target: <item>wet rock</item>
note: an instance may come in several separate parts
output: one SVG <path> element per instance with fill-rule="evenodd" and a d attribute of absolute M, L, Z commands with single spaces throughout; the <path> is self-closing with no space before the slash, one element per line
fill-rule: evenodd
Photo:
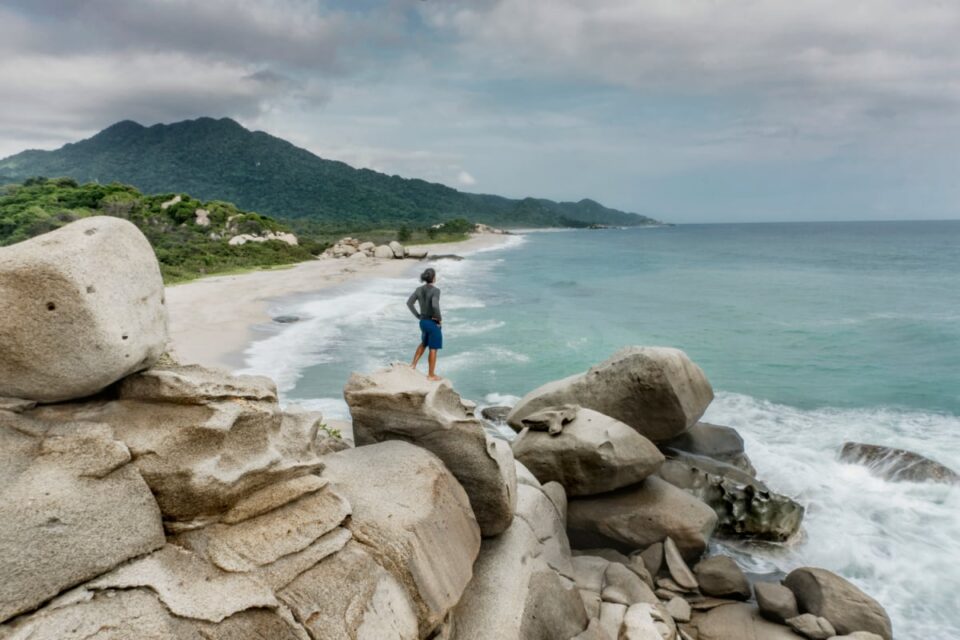
<path fill-rule="evenodd" d="M 891 481 L 928 482 L 951 484 L 960 484 L 960 475 L 944 465 L 911 451 L 889 447 L 855 442 L 845 442 L 839 456 L 842 461 L 864 465 L 877 475 Z"/>
<path fill-rule="evenodd" d="M 606 361 L 583 373 L 544 385 L 527 394 L 511 411 L 507 422 L 517 427 L 522 419 L 539 410 L 563 404 L 577 404 L 624 422 L 654 442 L 668 440 L 694 425 L 713 398 L 712 388 L 701 370 L 680 350 L 655 347 L 629 347 L 619 351 Z"/>
<path fill-rule="evenodd" d="M 487 435 L 480 420 L 473 416 L 474 406 L 462 400 L 447 381 L 433 382 L 420 373 L 406 366 L 396 366 L 367 375 L 353 374 L 343 391 L 352 415 L 355 440 L 358 446 L 389 440 L 403 440 L 427 449 L 439 457 L 453 473 L 466 491 L 484 537 L 502 533 L 511 524 L 516 502 L 516 480 L 513 456 L 507 443 Z"/>
<path fill-rule="evenodd" d="M 786 619 L 799 615 L 796 599 L 792 591 L 779 583 L 757 582 L 753 585 L 757 603 L 763 616 L 773 622 L 784 623 Z"/>
<path fill-rule="evenodd" d="M 727 556 L 715 556 L 701 560 L 694 569 L 701 592 L 708 596 L 738 600 L 750 600 L 751 592 L 750 584 L 743 572 L 734 560 Z"/>
<path fill-rule="evenodd" d="M 116 217 L 94 216 L 76 221 L 59 229 L 0 250 L 0 333 L 3 337 L 3 348 L 0 352 L 0 395 L 44 402 L 63 401 L 95 394 L 122 377 L 151 366 L 164 352 L 168 338 L 164 289 L 158 263 L 149 242 L 134 224 Z"/>
<path fill-rule="evenodd" d="M 796 597 L 799 609 L 803 613 L 808 613 L 828 619 L 840 635 L 857 631 L 868 631 L 879 635 L 886 640 L 892 640 L 892 632 L 890 619 L 880 604 L 847 580 L 825 569 L 813 568 L 800 568 L 791 572 L 784 581 L 784 585 L 792 591 Z"/>
<path fill-rule="evenodd" d="M 0 576 L 0 622 L 34 608 L 63 590 L 100 575 L 126 560 L 152 551 L 165 544 L 159 509 L 145 482 L 132 464 L 129 449 L 112 438 L 108 429 L 81 421 L 55 425 L 34 421 L 17 414 L 0 414 Z"/>
<path fill-rule="evenodd" d="M 530 414 L 519 421 L 520 428 L 535 431 L 547 432 L 552 436 L 558 436 L 562 431 L 564 426 L 576 419 L 578 412 L 582 409 L 577 405 L 564 405 L 541 410 Z"/>
<path fill-rule="evenodd" d="M 581 409 L 573 420 L 563 426 L 562 432 L 554 435 L 544 431 L 525 430 L 511 444 L 514 454 L 541 482 L 558 481 L 570 495 L 581 496 L 606 492 L 639 482 L 656 471 L 663 461 L 663 456 L 651 442 L 623 423 L 588 409 Z"/>
<path fill-rule="evenodd" d="M 297 322 L 301 320 L 300 316 L 292 315 L 281 315 L 276 317 L 272 318 L 273 322 L 281 324 L 289 324 Z"/>
<path fill-rule="evenodd" d="M 712 509 L 698 499 L 655 476 L 651 476 L 639 484 L 596 496 L 571 498 L 568 505 L 568 531 L 574 546 L 581 548 L 600 546 L 630 551 L 663 541 L 668 536 L 674 540 L 686 560 L 695 560 L 704 550 L 718 520 Z"/>
<path fill-rule="evenodd" d="M 481 410 L 481 416 L 485 419 L 498 424 L 506 423 L 506 418 L 512 407 L 504 406 L 489 406 L 491 407 L 486 407 Z"/>
<path fill-rule="evenodd" d="M 661 446 L 668 454 L 672 451 L 680 451 L 709 458 L 730 464 L 751 475 L 755 475 L 755 470 L 745 452 L 743 439 L 734 428 L 702 422 L 698 422 L 687 430 L 673 438 L 662 443 Z"/>
<path fill-rule="evenodd" d="M 454 254 L 431 254 L 427 259 L 433 261 L 445 260 L 460 261 L 464 260 L 464 257 Z"/>
<path fill-rule="evenodd" d="M 736 467 L 700 456 L 685 455 L 666 460 L 656 474 L 671 484 L 692 494 L 710 506 L 718 516 L 717 532 L 732 536 L 775 541 L 786 541 L 799 530 L 805 509 L 788 497 L 771 491 L 766 485 Z"/>

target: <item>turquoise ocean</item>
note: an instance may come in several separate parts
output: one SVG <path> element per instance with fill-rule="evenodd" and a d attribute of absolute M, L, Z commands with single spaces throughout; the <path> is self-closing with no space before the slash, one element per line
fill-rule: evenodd
<path fill-rule="evenodd" d="M 908 448 L 960 470 L 960 225 L 959 221 L 695 225 L 656 228 L 530 232 L 511 237 L 505 246 L 467 255 L 465 261 L 435 261 L 442 293 L 445 342 L 438 369 L 465 396 L 483 405 L 508 404 L 542 383 L 582 371 L 626 344 L 672 346 L 685 350 L 705 371 L 718 394 L 703 420 L 738 428 L 762 480 L 808 507 L 802 538 L 784 547 L 718 547 L 751 571 L 772 573 L 810 564 L 840 572 L 875 596 L 890 611 L 898 640 L 954 640 L 960 636 L 960 488 L 941 485 L 887 482 L 836 458 L 843 441 L 851 440 Z M 322 410 L 329 418 L 348 416 L 340 393 L 350 371 L 368 371 L 393 361 L 408 361 L 419 339 L 417 324 L 404 305 L 424 264 L 415 263 L 406 278 L 373 280 L 273 302 L 272 313 L 300 315 L 298 324 L 263 326 L 245 355 L 247 371 L 271 375 L 278 381 L 285 401 Z"/>

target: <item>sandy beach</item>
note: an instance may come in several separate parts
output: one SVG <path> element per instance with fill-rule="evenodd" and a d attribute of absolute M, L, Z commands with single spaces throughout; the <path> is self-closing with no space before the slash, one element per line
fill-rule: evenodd
<path fill-rule="evenodd" d="M 267 313 L 269 301 L 284 297 L 316 292 L 351 281 L 380 277 L 398 277 L 408 271 L 416 270 L 422 263 L 414 260 L 371 259 L 364 260 L 336 259 L 320 259 L 283 268 L 232 275 L 213 276 L 183 284 L 167 287 L 166 294 L 170 325 L 171 347 L 175 357 L 183 363 L 191 363 L 235 369 L 243 366 L 242 353 L 254 337 L 252 327 L 272 320 Z M 508 236 L 496 234 L 480 234 L 461 242 L 426 245 L 419 247 L 433 254 L 462 254 L 496 246 L 505 242 Z"/>

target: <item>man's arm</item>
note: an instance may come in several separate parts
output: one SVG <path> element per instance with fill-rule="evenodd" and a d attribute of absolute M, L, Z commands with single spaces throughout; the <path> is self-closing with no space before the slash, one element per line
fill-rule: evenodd
<path fill-rule="evenodd" d="M 408 299 L 406 304 L 408 308 L 415 317 L 419 320 L 421 316 L 414 305 L 417 298 L 417 291 L 415 290 Z"/>
<path fill-rule="evenodd" d="M 433 310 L 433 317 L 438 323 L 442 323 L 442 319 L 440 305 L 440 290 L 436 288 L 432 288 L 431 295 L 431 306 Z"/>

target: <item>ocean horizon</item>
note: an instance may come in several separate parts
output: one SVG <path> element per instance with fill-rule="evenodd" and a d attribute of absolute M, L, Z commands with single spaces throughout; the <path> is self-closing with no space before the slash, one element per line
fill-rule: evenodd
<path fill-rule="evenodd" d="M 960 586 L 960 569 L 947 560 L 960 557 L 960 496 L 950 485 L 885 482 L 860 466 L 840 462 L 836 454 L 847 440 L 911 449 L 956 469 L 960 468 L 960 355 L 960 221 L 880 222 L 691 224 L 652 228 L 584 230 L 514 235 L 504 246 L 471 254 L 463 261 L 437 260 L 446 341 L 437 368 L 463 396 L 484 405 L 510 404 L 542 383 L 580 372 L 628 344 L 682 348 L 708 374 L 717 396 L 702 420 L 737 428 L 763 481 L 807 507 L 803 536 L 786 546 L 712 543 L 754 573 L 777 575 L 799 566 L 814 565 L 837 571 L 877 598 L 889 611 L 899 638 L 960 638 L 960 615 L 951 604 Z M 396 361 L 408 361 L 420 335 L 404 303 L 423 265 L 415 265 L 407 277 L 355 282 L 318 293 L 274 301 L 270 313 L 296 315 L 303 319 L 289 326 L 265 325 L 245 354 L 246 371 L 270 375 L 278 382 L 284 401 L 320 410 L 333 419 L 349 417 L 340 393 L 350 371 L 370 371 Z"/>

